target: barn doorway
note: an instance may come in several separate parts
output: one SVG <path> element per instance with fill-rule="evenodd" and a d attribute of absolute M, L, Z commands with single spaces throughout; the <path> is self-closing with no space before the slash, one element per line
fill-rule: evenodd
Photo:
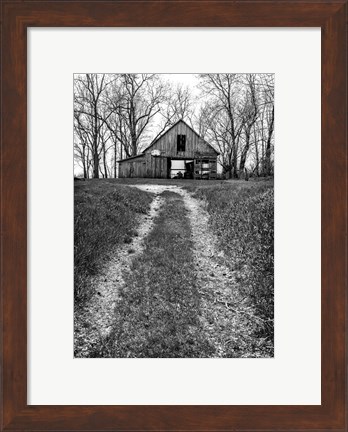
<path fill-rule="evenodd" d="M 167 158 L 167 178 L 170 179 L 171 177 L 171 159 L 169 158 Z"/>
<path fill-rule="evenodd" d="M 193 179 L 194 177 L 194 162 L 193 160 L 191 161 L 187 161 L 185 162 L 186 172 L 186 177 L 184 178 Z"/>
<path fill-rule="evenodd" d="M 168 157 L 168 178 L 177 179 L 183 179 L 181 178 L 189 179 L 193 179 L 194 171 L 194 161 L 192 160 L 180 159 L 169 159 Z"/>

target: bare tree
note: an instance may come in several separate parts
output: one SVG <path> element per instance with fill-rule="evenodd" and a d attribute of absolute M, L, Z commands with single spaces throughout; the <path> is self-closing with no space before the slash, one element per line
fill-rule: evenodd
<path fill-rule="evenodd" d="M 167 129 L 181 119 L 185 121 L 193 127 L 194 109 L 194 100 L 188 87 L 181 84 L 174 85 L 167 82 L 168 83 L 163 83 L 163 100 L 160 107 L 160 113 L 161 120 L 157 129 L 157 132 L 154 136 L 153 140 L 156 140 Z"/>
<path fill-rule="evenodd" d="M 257 92 L 256 81 L 256 74 L 245 74 L 245 83 L 246 87 L 245 100 L 243 105 L 241 114 L 243 127 L 243 145 L 241 149 L 239 168 L 239 172 L 244 172 L 247 158 L 251 143 L 252 129 L 255 124 L 259 114 L 259 101 Z"/>
<path fill-rule="evenodd" d="M 262 85 L 263 85 L 264 101 L 265 116 L 266 126 L 266 145 L 264 162 L 263 171 L 265 175 L 271 175 L 273 172 L 273 164 L 272 160 L 273 150 L 273 144 L 274 122 L 274 75 L 268 74 L 263 76 Z"/>
<path fill-rule="evenodd" d="M 241 109 L 242 98 L 240 74 L 201 74 L 201 88 L 204 95 L 210 98 L 210 105 L 212 108 L 209 118 L 212 123 L 207 132 L 216 140 L 216 144 L 220 151 L 221 155 L 221 163 L 228 177 L 238 178 L 238 159 L 241 136 L 244 124 L 241 114 L 242 108 Z M 215 130 L 218 124 L 219 130 Z"/>
<path fill-rule="evenodd" d="M 124 105 L 126 105 L 126 99 L 125 90 L 123 83 L 122 76 L 117 74 L 113 74 L 110 85 L 106 88 L 104 98 L 104 113 L 103 115 L 105 124 L 109 132 L 109 139 L 111 144 L 110 148 L 112 148 L 112 155 L 110 162 L 112 166 L 113 175 L 116 179 L 117 173 L 117 159 L 121 158 L 122 160 L 125 149 L 131 149 L 130 133 L 129 135 L 124 113 L 122 111 Z"/>
<path fill-rule="evenodd" d="M 273 175 L 273 169 L 274 137 L 274 78 L 273 74 L 258 74 L 255 86 L 257 91 L 258 105 L 258 116 L 253 126 L 252 131 L 251 156 L 251 163 L 254 174 L 259 175 Z"/>
<path fill-rule="evenodd" d="M 101 137 L 101 131 L 105 122 L 102 113 L 102 95 L 108 83 L 104 74 L 87 74 L 78 76 L 74 80 L 75 87 L 74 90 L 74 98 L 75 130 L 80 138 L 83 134 L 85 138 L 85 142 L 89 146 L 91 153 L 93 169 L 93 178 L 99 178 L 99 171 L 100 155 L 102 151 L 101 146 L 102 142 Z"/>
<path fill-rule="evenodd" d="M 264 172 L 271 173 L 272 169 L 274 116 L 274 86 L 273 75 L 269 74 L 200 74 L 202 95 L 207 101 L 201 106 L 197 120 L 200 133 L 208 139 L 220 151 L 220 162 L 226 175 L 231 178 L 240 177 L 246 170 L 246 164 L 252 165 L 248 160 L 255 158 L 253 170 L 257 172 Z"/>
<path fill-rule="evenodd" d="M 155 115 L 160 112 L 160 106 L 165 97 L 165 88 L 157 74 L 122 74 L 121 80 L 124 90 L 122 101 L 118 111 L 119 121 L 120 124 L 119 129 L 124 150 L 127 157 L 133 156 L 137 154 L 143 143 L 143 139 Z"/>
<path fill-rule="evenodd" d="M 90 156 L 90 146 L 89 135 L 86 131 L 84 127 L 80 118 L 80 114 L 76 111 L 74 114 L 74 156 L 75 160 L 81 166 L 83 170 L 83 174 L 84 178 L 89 178 Z"/>

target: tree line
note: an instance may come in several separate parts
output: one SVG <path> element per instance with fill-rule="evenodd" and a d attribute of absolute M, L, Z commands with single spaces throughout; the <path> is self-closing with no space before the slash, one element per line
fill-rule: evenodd
<path fill-rule="evenodd" d="M 158 137 L 169 127 L 182 118 L 189 124 L 220 153 L 219 161 L 227 178 L 237 178 L 243 175 L 267 176 L 273 174 L 274 132 L 274 74 L 201 74 L 197 76 L 197 86 L 195 92 L 187 86 L 180 84 L 174 84 L 166 79 L 166 75 L 156 74 L 80 74 L 74 76 L 74 151 L 75 163 L 82 169 L 84 178 L 117 177 L 117 160 L 137 155 L 145 146 Z"/>

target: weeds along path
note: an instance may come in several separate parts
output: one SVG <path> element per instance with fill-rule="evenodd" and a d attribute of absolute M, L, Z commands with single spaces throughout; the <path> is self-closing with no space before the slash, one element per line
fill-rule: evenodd
<path fill-rule="evenodd" d="M 101 348 L 100 357 L 143 357 L 166 358 L 211 357 L 215 350 L 202 328 L 201 315 L 201 298 L 196 282 L 190 220 L 181 194 L 166 190 L 162 195 L 165 201 L 153 230 L 145 240 L 145 248 L 143 254 L 134 261 L 130 271 L 124 274 L 125 284 L 120 293 L 120 298 L 115 309 L 115 319 L 112 330 Z M 177 192 L 178 188 L 170 188 Z"/>
<path fill-rule="evenodd" d="M 212 230 L 209 221 L 210 217 L 204 206 L 204 202 L 195 198 L 183 188 L 175 186 L 137 185 L 140 189 L 156 192 L 160 190 L 169 190 L 182 196 L 185 207 L 187 211 L 185 215 L 189 221 L 191 230 L 190 237 L 194 269 L 190 269 L 190 274 L 194 275 L 200 303 L 200 328 L 205 335 L 206 341 L 212 350 L 209 354 L 210 357 L 264 357 L 264 340 L 256 336 L 260 324 L 262 324 L 251 308 L 247 304 L 249 299 L 241 297 L 238 286 L 239 271 L 231 271 L 231 266 L 227 266 L 227 259 L 220 247 L 218 239 Z"/>
<path fill-rule="evenodd" d="M 143 217 L 139 226 L 138 236 L 131 243 L 115 251 L 115 256 L 105 268 L 103 275 L 96 279 L 96 294 L 75 321 L 75 344 L 77 357 L 262 357 L 262 340 L 256 336 L 259 321 L 238 291 L 238 272 L 231 270 L 219 245 L 218 239 L 210 227 L 208 212 L 204 209 L 204 203 L 196 199 L 184 189 L 175 185 L 136 184 L 132 186 L 154 194 L 150 215 Z"/>
<path fill-rule="evenodd" d="M 226 261 L 227 259 L 219 246 L 218 239 L 210 227 L 209 220 L 210 216 L 204 208 L 204 203 L 196 199 L 184 189 L 177 191 L 183 196 L 191 226 L 194 251 L 195 274 L 199 292 L 202 300 L 202 308 L 201 319 L 204 330 L 215 348 L 214 357 L 257 357 L 261 352 L 257 346 L 259 342 L 255 335 L 258 324 L 257 319 L 252 312 L 244 303 L 245 299 L 240 296 L 237 280 L 238 272 L 231 270 Z"/>
<path fill-rule="evenodd" d="M 226 259 L 219 247 L 218 239 L 210 228 L 209 215 L 202 204 L 184 189 L 173 185 L 138 185 L 133 186 L 149 192 L 162 193 L 165 201 L 153 230 L 145 240 L 143 252 L 124 274 L 124 280 L 115 311 L 115 320 L 110 333 L 104 340 L 97 356 L 106 357 L 258 357 L 257 339 L 254 335 L 256 322 L 254 316 L 243 303 L 236 287 L 236 273 L 230 270 L 226 264 Z"/>
<path fill-rule="evenodd" d="M 74 343 L 75 357 L 91 357 L 96 348 L 109 332 L 114 318 L 114 311 L 118 296 L 119 291 L 124 284 L 123 274 L 130 269 L 132 261 L 142 253 L 144 246 L 144 240 L 153 228 L 155 220 L 163 203 L 163 200 L 156 191 L 155 196 L 151 204 L 149 214 L 141 216 L 139 222 L 136 236 L 132 238 L 131 243 L 123 245 L 115 251 L 113 258 L 106 264 L 100 274 L 92 280 L 95 293 L 89 301 L 82 308 L 75 311 L 74 318 L 75 339 Z"/>

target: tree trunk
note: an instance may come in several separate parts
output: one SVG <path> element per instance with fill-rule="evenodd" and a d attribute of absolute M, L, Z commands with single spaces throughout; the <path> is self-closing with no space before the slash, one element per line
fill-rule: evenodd
<path fill-rule="evenodd" d="M 82 158 L 83 170 L 83 174 L 84 178 L 87 178 L 87 169 L 86 152 L 86 145 L 84 142 L 82 145 Z"/>
<path fill-rule="evenodd" d="M 272 137 L 274 126 L 274 108 L 273 106 L 271 118 L 268 130 L 268 134 L 266 148 L 266 153 L 265 158 L 266 164 L 265 174 L 269 176 L 270 175 L 272 174 L 271 155 L 271 145 Z"/>
<path fill-rule="evenodd" d="M 93 153 L 93 178 L 99 178 L 99 161 L 98 150 L 97 137 L 95 134 L 94 138 Z"/>
<path fill-rule="evenodd" d="M 93 163 L 93 178 L 99 178 L 99 160 L 98 153 L 96 147 L 94 148 Z"/>
<path fill-rule="evenodd" d="M 256 165 L 256 174 L 258 178 L 259 176 L 259 153 L 258 144 L 257 137 L 258 139 L 256 132 L 256 128 L 254 124 L 254 139 L 255 147 Z"/>
<path fill-rule="evenodd" d="M 133 134 L 132 137 L 132 156 L 136 156 L 137 152 L 137 141 L 135 136 Z"/>
<path fill-rule="evenodd" d="M 106 159 L 105 142 L 103 138 L 103 157 L 104 173 L 104 178 L 108 178 L 107 165 Z"/>
<path fill-rule="evenodd" d="M 117 176 L 117 142 L 115 138 L 114 147 L 114 178 L 118 177 Z"/>
<path fill-rule="evenodd" d="M 83 171 L 84 175 L 83 173 L 84 178 L 87 178 L 87 176 L 86 163 L 84 159 L 83 164 Z"/>
<path fill-rule="evenodd" d="M 226 179 L 231 179 L 233 176 L 232 170 L 232 166 L 228 166 L 230 167 L 224 167 L 224 173 L 226 177 Z"/>
<path fill-rule="evenodd" d="M 93 160 L 94 164 L 93 169 L 93 177 L 95 178 L 99 178 L 99 166 L 98 145 L 98 119 L 96 103 L 95 102 L 94 109 L 94 124 L 93 151 L 94 151 Z"/>
<path fill-rule="evenodd" d="M 231 178 L 238 178 L 238 168 L 237 164 L 238 164 L 236 151 L 233 156 L 232 162 L 231 173 Z"/>
<path fill-rule="evenodd" d="M 137 146 L 136 127 L 135 110 L 135 106 L 133 100 L 130 101 L 129 121 L 130 130 L 131 142 L 131 156 L 135 156 L 137 153 Z"/>
<path fill-rule="evenodd" d="M 239 171 L 242 173 L 244 171 L 246 160 L 250 145 L 250 131 L 247 130 L 245 134 L 246 136 L 246 140 L 245 145 L 242 152 L 241 156 L 240 161 Z"/>
<path fill-rule="evenodd" d="M 86 178 L 89 179 L 90 175 L 90 149 L 91 148 L 87 147 L 87 155 L 86 162 L 87 174 Z"/>

